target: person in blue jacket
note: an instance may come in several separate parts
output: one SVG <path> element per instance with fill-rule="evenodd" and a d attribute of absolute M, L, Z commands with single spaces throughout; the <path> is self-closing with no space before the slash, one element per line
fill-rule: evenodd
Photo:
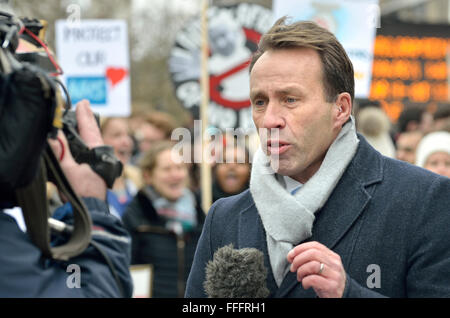
<path fill-rule="evenodd" d="M 57 158 L 61 159 L 60 164 L 75 192 L 81 197 L 89 211 L 93 223 L 92 242 L 81 254 L 66 261 L 58 261 L 44 257 L 40 250 L 32 242 L 27 234 L 21 230 L 13 217 L 1 210 L 0 217 L 0 297 L 24 297 L 28 298 L 41 297 L 47 298 L 52 297 L 131 297 L 133 288 L 129 268 L 131 253 L 131 244 L 129 236 L 119 219 L 111 215 L 105 202 L 106 196 L 106 185 L 102 178 L 98 175 L 86 164 L 81 165 L 75 162 L 70 152 L 65 136 L 60 132 L 59 136 L 63 143 L 52 141 L 51 146 Z M 84 101 L 79 103 L 76 112 L 80 134 L 88 146 L 95 147 L 103 144 L 100 133 L 88 103 Z M 73 218 L 70 206 L 67 204 L 54 213 L 63 221 L 69 223 Z M 109 260 L 110 264 L 105 259 L 105 254 Z"/>

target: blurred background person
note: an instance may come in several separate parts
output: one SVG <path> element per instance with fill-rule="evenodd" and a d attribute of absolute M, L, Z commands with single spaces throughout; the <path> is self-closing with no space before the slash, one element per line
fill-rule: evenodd
<path fill-rule="evenodd" d="M 205 217 L 200 205 L 194 194 L 188 189 L 189 176 L 186 164 L 172 154 L 174 143 L 167 141 L 161 141 L 154 144 L 141 160 L 141 166 L 143 178 L 145 185 L 139 192 L 127 208 L 123 218 L 124 225 L 129 231 L 132 237 L 132 264 L 152 264 L 154 269 L 153 290 L 152 294 L 154 298 L 166 297 L 171 298 L 184 296 L 185 286 Z"/>
<path fill-rule="evenodd" d="M 135 164 L 134 161 L 134 157 L 139 153 L 138 142 L 136 138 L 136 132 L 141 125 L 145 122 L 145 118 L 148 113 L 149 112 L 141 109 L 136 110 L 134 109 L 133 108 L 132 112 L 128 118 L 128 123 L 130 131 L 130 137 L 132 138 L 133 142 L 133 146 L 132 155 L 130 160 L 130 164 Z"/>
<path fill-rule="evenodd" d="M 433 131 L 434 129 L 434 119 L 433 115 L 428 109 L 424 109 L 423 114 L 422 112 L 421 122 L 419 128 L 420 132 L 421 130 L 423 134 L 426 134 Z"/>
<path fill-rule="evenodd" d="M 155 111 L 151 111 L 145 115 L 145 116 L 134 129 L 133 134 L 137 144 L 137 152 L 131 159 L 131 163 L 135 165 L 139 165 L 139 161 L 142 155 L 146 153 L 152 146 L 156 142 L 163 140 L 170 140 L 172 132 L 176 127 L 175 119 L 167 113 Z"/>
<path fill-rule="evenodd" d="M 417 148 L 416 158 L 416 165 L 420 166 L 433 172 L 450 178 L 450 132 L 438 131 L 430 133 L 422 138 Z"/>
<path fill-rule="evenodd" d="M 415 164 L 416 160 L 416 150 L 419 143 L 423 136 L 423 133 L 418 130 L 416 131 L 406 131 L 399 134 L 396 141 L 396 158 L 403 161 L 413 164 Z"/>
<path fill-rule="evenodd" d="M 389 119 L 385 112 L 380 107 L 368 106 L 361 109 L 358 113 L 356 119 L 357 130 L 365 137 L 369 144 L 382 154 L 382 155 L 393 158 L 395 157 L 395 146 L 390 134 L 391 124 Z"/>
<path fill-rule="evenodd" d="M 128 123 L 126 118 L 110 117 L 103 120 L 101 124 L 101 131 L 103 139 L 106 145 L 112 146 L 117 157 L 122 163 L 124 168 L 121 176 L 115 181 L 112 189 L 108 189 L 107 198 L 111 214 L 121 218 L 127 206 L 142 185 L 141 175 L 139 169 L 130 165 L 129 162 L 133 148 L 133 142 L 131 138 Z"/>
<path fill-rule="evenodd" d="M 407 131 L 421 131 L 425 134 L 429 132 L 433 129 L 433 115 L 432 115 L 422 107 L 415 104 L 406 105 L 402 112 L 401 112 L 397 121 L 397 134 Z"/>
<path fill-rule="evenodd" d="M 434 122 L 433 125 L 433 129 L 436 131 L 445 131 L 450 132 L 450 103 L 441 103 L 440 105 L 439 103 L 436 111 L 433 115 Z"/>
<path fill-rule="evenodd" d="M 133 138 L 135 133 L 141 125 L 145 122 L 145 117 L 147 116 L 148 112 L 148 111 L 143 110 L 139 109 L 137 110 L 133 109 L 132 112 L 128 118 L 128 122 L 130 130 L 132 136 Z"/>
<path fill-rule="evenodd" d="M 220 154 L 222 158 L 221 162 L 216 163 L 213 168 L 213 184 L 212 186 L 213 202 L 221 198 L 226 197 L 240 193 L 249 187 L 250 176 L 251 168 L 248 149 L 247 151 L 245 145 L 240 145 L 237 141 L 230 138 L 228 138 L 223 141 L 224 146 L 222 154 Z"/>

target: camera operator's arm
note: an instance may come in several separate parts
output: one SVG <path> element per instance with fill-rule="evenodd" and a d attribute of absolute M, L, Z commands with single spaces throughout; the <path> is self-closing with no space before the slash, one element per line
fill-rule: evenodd
<path fill-rule="evenodd" d="M 68 261 L 81 267 L 81 292 L 88 297 L 103 297 L 132 296 L 132 285 L 129 270 L 131 251 L 131 243 L 128 233 L 124 228 L 120 220 L 109 213 L 108 206 L 105 201 L 107 188 L 105 181 L 86 164 L 78 164 L 73 157 L 64 134 L 60 131 L 57 139 L 49 142 L 57 158 L 59 158 L 61 167 L 76 193 L 82 198 L 91 216 L 93 224 L 92 242 L 89 247 L 80 255 Z M 81 101 L 77 106 L 76 112 L 79 134 L 89 148 L 103 145 L 100 131 L 96 121 L 87 101 Z M 70 224 L 73 220 L 73 213 L 68 213 L 61 220 Z M 101 253 L 105 254 L 112 264 L 108 265 L 105 257 Z"/>

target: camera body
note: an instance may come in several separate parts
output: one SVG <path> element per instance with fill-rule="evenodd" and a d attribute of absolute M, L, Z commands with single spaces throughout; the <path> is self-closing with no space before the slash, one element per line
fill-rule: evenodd
<path fill-rule="evenodd" d="M 78 126 L 75 112 L 68 109 L 63 116 L 63 130 L 68 141 L 71 152 L 75 160 L 79 163 L 86 163 L 90 165 L 93 170 L 103 178 L 109 188 L 113 186 L 115 179 L 121 175 L 123 168 L 122 163 L 116 158 L 112 147 L 108 146 L 101 146 L 90 149 L 87 146 L 83 141 L 78 134 Z M 100 127 L 99 115 L 94 113 L 98 126 Z"/>

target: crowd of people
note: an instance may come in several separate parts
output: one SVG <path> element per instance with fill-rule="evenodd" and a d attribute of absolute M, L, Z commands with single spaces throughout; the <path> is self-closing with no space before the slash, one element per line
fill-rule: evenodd
<path fill-rule="evenodd" d="M 183 162 L 181 158 L 173 158 L 175 141 L 171 140 L 172 131 L 176 128 L 176 119 L 168 113 L 156 111 L 134 113 L 130 118 L 101 118 L 101 132 L 105 144 L 113 147 L 116 155 L 125 167 L 122 174 L 107 193 L 107 201 L 111 213 L 122 220 L 132 239 L 132 253 L 131 264 L 151 264 L 153 268 L 152 297 L 183 297 L 187 278 L 189 274 L 196 247 L 202 228 L 206 213 L 201 209 L 201 191 L 198 178 L 198 164 Z M 237 194 L 248 188 L 250 176 L 250 155 L 246 146 L 238 144 L 234 138 L 223 135 L 220 141 L 222 145 L 216 148 L 220 150 L 216 155 L 223 157 L 212 165 L 212 186 L 213 202 L 221 198 Z"/>
<path fill-rule="evenodd" d="M 448 243 L 443 242 L 448 233 L 448 196 L 450 172 L 450 103 L 439 104 L 431 114 L 426 107 L 406 107 L 394 124 L 379 105 L 371 101 L 354 109 L 354 76 L 352 64 L 341 45 L 330 32 L 311 22 L 288 24 L 283 17 L 265 34 L 250 64 L 250 93 L 253 120 L 257 128 L 278 129 L 280 140 L 261 138 L 261 147 L 237 142 L 236 136 L 224 134 L 214 141 L 221 147 L 214 147 L 211 186 L 214 204 L 209 211 L 203 211 L 198 162 L 185 161 L 171 135 L 177 127 L 175 118 L 167 113 L 154 111 L 140 112 L 127 118 L 102 118 L 99 130 L 95 125 L 88 103 L 84 101 L 77 107 L 77 116 L 81 119 L 80 132 L 92 148 L 109 145 L 123 166 L 122 173 L 110 188 L 91 168 L 74 161 L 63 133 L 49 143 L 76 192 L 84 198 L 94 220 L 95 230 L 102 232 L 82 256 L 94 282 L 83 296 L 130 296 L 131 288 L 127 251 L 131 244 L 131 265 L 149 264 L 153 267 L 152 298 L 205 297 L 205 267 L 219 248 L 231 243 L 237 248 L 255 247 L 262 252 L 268 273 L 266 283 L 271 297 L 419 297 L 448 296 Z M 64 279 L 62 266 L 54 266 L 52 273 L 37 261 L 41 257 L 19 230 L 12 225 L 9 217 L 1 213 L 3 223 L 13 230 L 6 238 L 14 236 L 17 242 L 25 244 L 34 261 L 21 263 L 26 273 L 30 264 L 47 275 L 33 275 L 36 280 L 34 295 L 39 295 L 39 289 L 54 272 L 58 274 L 58 285 Z M 52 186 L 48 184 L 47 195 L 52 211 L 59 215 L 58 219 L 73 218 L 73 210 Z M 368 265 L 383 266 L 383 285 L 376 290 L 365 286 Z M 116 269 L 111 270 L 110 262 L 98 262 L 93 247 L 103 244 Z M 3 268 L 9 276 L 16 269 L 11 265 Z M 68 296 L 82 296 L 82 291 L 71 291 Z M 10 283 L 21 294 L 21 286 Z M 45 295 L 55 296 L 50 288 Z M 17 262 L 6 257 L 3 262 Z M 236 286 L 229 286 L 231 294 Z"/>
<path fill-rule="evenodd" d="M 171 140 L 172 131 L 177 128 L 176 118 L 168 113 L 151 110 L 147 112 L 140 112 L 129 117 L 109 117 L 101 119 L 100 130 L 104 143 L 112 147 L 116 156 L 122 163 L 124 168 L 122 174 L 107 191 L 106 198 L 110 213 L 119 219 L 132 238 L 131 265 L 144 264 L 151 264 L 153 268 L 152 297 L 183 297 L 197 246 L 208 211 L 202 211 L 198 163 L 183 162 L 182 158 L 174 158 L 175 141 Z M 371 101 L 362 101 L 353 113 L 356 124 L 356 131 L 366 139 L 368 143 L 384 156 L 404 161 L 450 178 L 450 103 L 440 103 L 432 115 L 423 107 L 406 107 L 399 117 L 397 123 L 392 123 L 378 103 Z M 216 154 L 216 161 L 212 165 L 212 182 L 211 186 L 213 203 L 220 199 L 241 193 L 249 188 L 253 154 L 249 149 L 258 149 L 257 145 L 248 144 L 242 145 L 232 136 L 224 134 L 220 140 L 222 152 Z M 47 196 L 52 212 L 64 204 L 53 185 L 49 183 L 47 187 Z M 254 141 L 256 138 L 250 138 L 246 141 Z"/>
<path fill-rule="evenodd" d="M 409 163 L 429 170 L 443 176 L 450 177 L 450 103 L 441 103 L 437 104 L 433 113 L 426 109 L 428 107 L 414 105 L 405 107 L 395 124 L 392 123 L 382 108 L 376 102 L 367 104 L 366 100 L 364 106 L 358 110 L 357 119 L 358 129 L 365 137 L 372 146 L 385 156 L 404 161 Z"/>
<path fill-rule="evenodd" d="M 154 272 L 152 297 L 183 297 L 197 242 L 201 233 L 206 214 L 201 207 L 201 194 L 197 164 L 173 160 L 172 153 L 175 142 L 171 140 L 171 133 L 176 128 L 175 119 L 170 114 L 158 111 L 150 111 L 126 118 L 104 118 L 101 122 L 101 131 L 104 142 L 114 148 L 116 155 L 124 165 L 123 175 L 115 181 L 113 188 L 108 190 L 107 199 L 111 213 L 122 220 L 126 229 L 130 232 L 132 239 L 132 264 L 152 264 Z M 380 106 L 376 102 L 357 110 L 355 115 L 357 130 L 377 150 L 385 156 L 408 162 L 450 178 L 450 104 L 441 104 L 432 118 L 425 126 L 425 110 L 413 107 L 405 109 L 395 124 L 390 121 Z M 213 203 L 219 199 L 243 192 L 249 187 L 252 155 L 248 149 L 256 147 L 240 147 L 236 141 L 232 143 L 223 136 L 224 150 L 231 150 L 231 157 L 225 158 L 226 151 L 222 153 L 222 159 L 212 165 L 212 185 Z"/>

